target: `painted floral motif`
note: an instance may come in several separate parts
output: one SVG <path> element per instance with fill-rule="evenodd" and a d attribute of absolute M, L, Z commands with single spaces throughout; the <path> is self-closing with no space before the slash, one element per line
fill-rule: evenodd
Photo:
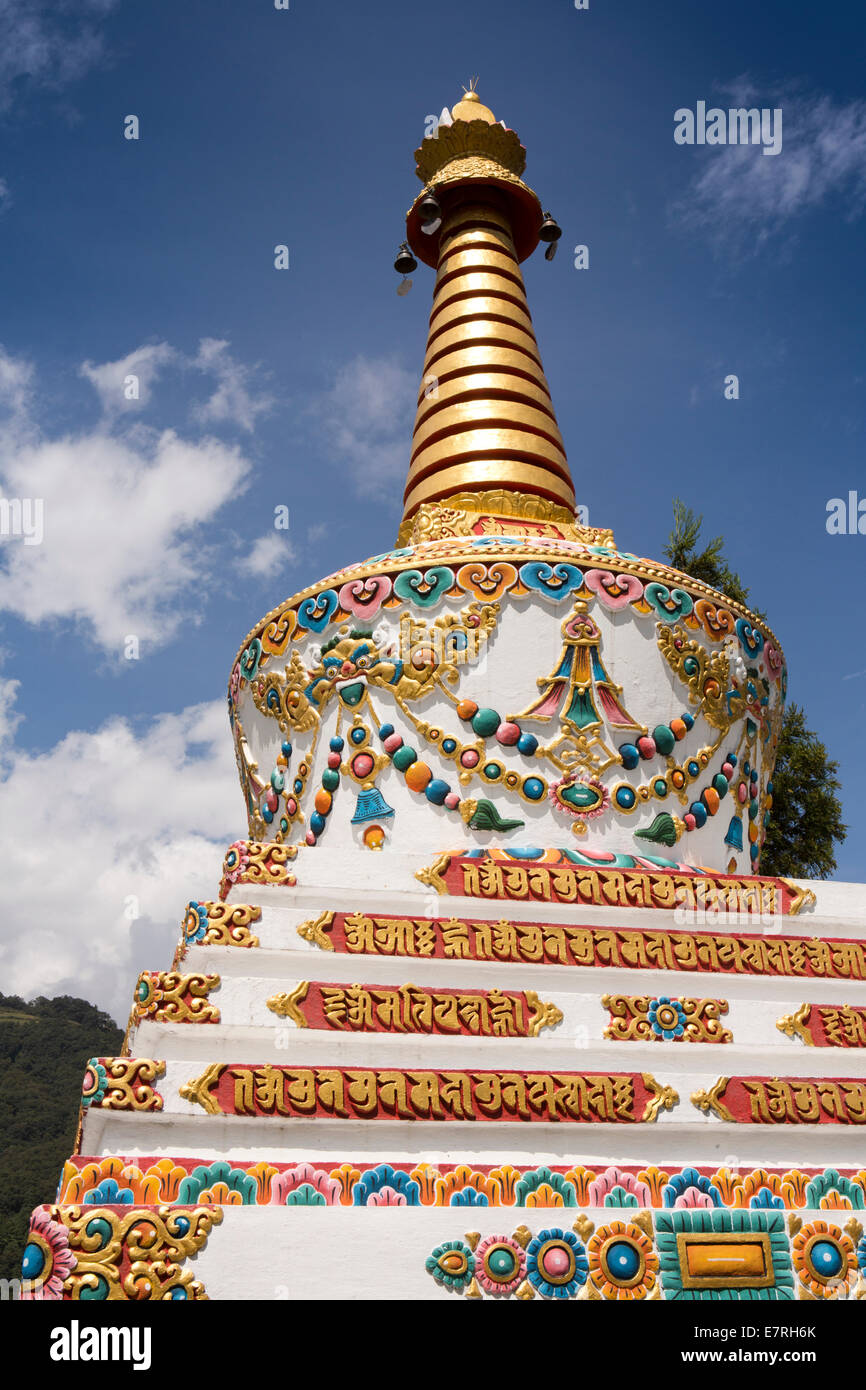
<path fill-rule="evenodd" d="M 339 1205 L 344 1187 L 338 1178 L 307 1163 L 301 1163 L 292 1167 L 273 1177 L 270 1184 L 270 1203 L 278 1205 L 294 1205 L 300 1203 L 294 1195 L 304 1188 L 317 1195 L 319 1205 Z"/>
<path fill-rule="evenodd" d="M 25 1247 L 22 1263 L 22 1288 L 20 1296 L 22 1300 L 58 1299 L 62 1298 L 64 1281 L 76 1266 L 76 1258 L 69 1245 L 68 1233 L 62 1224 L 51 1219 L 48 1208 L 40 1207 L 31 1216 L 28 1241 Z"/>
<path fill-rule="evenodd" d="M 404 1172 L 394 1169 L 389 1165 L 380 1165 L 362 1174 L 355 1186 L 353 1193 L 353 1204 L 359 1206 L 382 1204 L 371 1200 L 386 1188 L 401 1196 L 403 1204 L 413 1206 L 420 1205 L 419 1185 Z"/>
<path fill-rule="evenodd" d="M 693 1168 L 686 1168 L 673 1176 L 662 1191 L 663 1206 L 667 1208 L 700 1207 L 721 1207 L 723 1203 L 719 1192 L 709 1179 Z"/>
<path fill-rule="evenodd" d="M 587 1204 L 594 1207 L 607 1206 L 630 1207 L 649 1207 L 653 1205 L 651 1191 L 647 1183 L 639 1180 L 633 1175 L 614 1166 L 607 1169 L 589 1185 Z"/>
<path fill-rule="evenodd" d="M 643 1300 L 656 1289 L 659 1264 L 652 1240 L 638 1224 L 615 1221 L 596 1230 L 588 1241 L 589 1274 L 593 1285 L 602 1298 L 610 1300 Z"/>
<path fill-rule="evenodd" d="M 859 1263 L 851 1237 L 836 1226 L 816 1220 L 803 1226 L 795 1233 L 792 1245 L 793 1264 L 805 1296 L 820 1300 L 847 1297 Z"/>
<path fill-rule="evenodd" d="M 571 1232 L 556 1227 L 540 1231 L 530 1241 L 526 1250 L 526 1271 L 529 1282 L 543 1297 L 555 1299 L 573 1298 L 586 1281 L 589 1268 L 584 1244 Z"/>
<path fill-rule="evenodd" d="M 527 1275 L 527 1257 L 523 1248 L 513 1239 L 505 1235 L 491 1235 L 481 1241 L 475 1250 L 476 1276 L 479 1284 L 487 1293 L 495 1296 L 514 1293 Z"/>
<path fill-rule="evenodd" d="M 243 1192 L 245 1205 L 282 1204 L 287 1193 L 305 1182 L 326 1195 L 328 1204 L 365 1205 L 369 1196 L 386 1185 L 405 1195 L 409 1206 L 445 1207 L 458 1205 L 577 1208 L 615 1206 L 673 1209 L 699 1206 L 719 1208 L 866 1210 L 866 1171 L 844 1174 L 833 1168 L 819 1171 L 748 1169 L 738 1171 L 687 1166 L 675 1173 L 655 1168 L 612 1166 L 598 1172 L 582 1167 L 559 1169 L 544 1166 L 522 1169 L 507 1165 L 486 1170 L 462 1164 L 444 1172 L 434 1164 L 376 1164 L 364 1171 L 348 1163 L 328 1169 L 305 1163 L 280 1167 L 271 1163 L 235 1161 L 230 1168 L 249 1177 L 250 1183 L 232 1182 L 232 1189 Z M 95 1196 L 106 1179 L 115 1182 L 118 1202 L 128 1202 L 127 1191 L 137 1203 L 178 1202 L 182 1182 L 193 1173 L 204 1173 L 214 1165 L 192 1159 L 129 1159 L 116 1155 L 95 1159 L 78 1157 L 65 1163 L 56 1200 L 75 1204 L 108 1199 Z"/>
<path fill-rule="evenodd" d="M 206 934 L 208 929 L 208 914 L 206 905 L 191 900 L 187 906 L 182 925 L 183 939 L 188 944 L 200 942 Z"/>
<path fill-rule="evenodd" d="M 473 1279 L 475 1268 L 475 1257 L 469 1247 L 462 1240 L 444 1242 L 436 1247 L 426 1261 L 425 1267 L 437 1283 L 452 1291 L 463 1292 Z"/>
<path fill-rule="evenodd" d="M 181 1181 L 177 1200 L 182 1204 L 193 1204 L 213 1202 L 234 1205 L 255 1204 L 257 1185 L 255 1179 L 240 1168 L 233 1167 L 228 1161 L 218 1161 L 207 1165 L 199 1165 Z M 219 1191 L 219 1196 L 213 1195 Z"/>
<path fill-rule="evenodd" d="M 239 880 L 248 864 L 250 857 L 247 842 L 243 841 L 232 842 L 226 853 L 223 866 L 223 881 L 228 884 L 233 884 Z"/>
<path fill-rule="evenodd" d="M 682 1037 L 686 1027 L 686 1015 L 682 1003 L 677 999 L 672 1000 L 665 995 L 650 1001 L 648 1012 L 648 1020 L 653 1033 L 667 1041 Z"/>
<path fill-rule="evenodd" d="M 115 1178 L 106 1178 L 95 1188 L 89 1190 L 84 1197 L 84 1205 L 116 1204 L 121 1205 L 132 1205 L 135 1199 L 130 1188 L 120 1186 Z"/>
<path fill-rule="evenodd" d="M 100 1104 L 106 1093 L 108 1086 L 108 1078 L 106 1069 L 97 1058 L 91 1058 L 86 1067 L 82 1084 L 81 1105 L 86 1108 L 94 1104 Z"/>

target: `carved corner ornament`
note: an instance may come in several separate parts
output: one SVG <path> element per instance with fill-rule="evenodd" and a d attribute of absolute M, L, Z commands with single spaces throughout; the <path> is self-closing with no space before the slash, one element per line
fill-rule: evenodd
<path fill-rule="evenodd" d="M 324 911 L 317 918 L 308 920 L 300 924 L 297 928 L 298 935 L 323 950 L 334 951 L 334 946 L 329 937 L 325 934 L 332 926 L 336 914 L 332 911 Z"/>
<path fill-rule="evenodd" d="M 645 1123 L 655 1122 L 661 1110 L 670 1110 L 679 1103 L 680 1096 L 673 1087 L 661 1084 L 650 1073 L 642 1073 L 642 1080 L 647 1088 L 652 1094 L 646 1105 L 642 1118 Z"/>
<path fill-rule="evenodd" d="M 416 872 L 415 877 L 422 883 L 433 888 L 441 895 L 448 895 L 448 889 L 443 876 L 450 864 L 452 857 L 451 853 L 443 853 L 436 860 L 432 866 L 426 867 Z"/>
<path fill-rule="evenodd" d="M 691 1103 L 703 1112 L 708 1114 L 711 1110 L 723 1120 L 734 1123 L 736 1119 L 723 1103 L 721 1098 L 724 1094 L 730 1080 L 729 1076 L 720 1076 L 709 1091 L 701 1089 L 691 1094 Z"/>
<path fill-rule="evenodd" d="M 308 994 L 310 986 L 309 981 L 301 981 L 293 991 L 274 995 L 267 1000 L 267 1007 L 281 1017 L 289 1017 L 300 1029 L 309 1027 L 308 1021 L 299 1007 Z"/>
<path fill-rule="evenodd" d="M 793 916 L 799 914 L 801 910 L 814 907 L 817 901 L 815 893 L 811 889 L 799 887 L 788 879 L 779 880 L 786 886 L 792 895 L 787 914 Z"/>
<path fill-rule="evenodd" d="M 201 1075 L 182 1085 L 179 1089 L 180 1096 L 191 1103 L 200 1105 L 209 1114 L 218 1114 L 222 1110 L 214 1094 L 216 1088 L 223 1073 L 226 1069 L 226 1064 L 210 1064 Z"/>
<path fill-rule="evenodd" d="M 526 991 L 526 1003 L 531 1012 L 527 1031 L 527 1035 L 531 1037 L 537 1037 L 542 1029 L 556 1026 L 563 1021 L 563 1013 L 558 1007 L 549 1002 L 541 1001 L 536 993 L 532 991 Z"/>
<path fill-rule="evenodd" d="M 813 1047 L 814 1041 L 809 1030 L 808 1023 L 812 1007 L 811 1003 L 805 1003 L 792 1014 L 784 1016 L 777 1021 L 776 1027 L 787 1036 L 793 1039 L 797 1036 L 801 1037 L 805 1044 Z"/>

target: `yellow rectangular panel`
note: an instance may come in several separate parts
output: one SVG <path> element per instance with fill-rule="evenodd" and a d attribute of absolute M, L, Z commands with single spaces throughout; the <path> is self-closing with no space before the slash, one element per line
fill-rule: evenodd
<path fill-rule="evenodd" d="M 682 1232 L 677 1235 L 678 1252 L 683 1288 L 760 1288 L 771 1287 L 775 1281 L 768 1233 L 694 1233 Z"/>

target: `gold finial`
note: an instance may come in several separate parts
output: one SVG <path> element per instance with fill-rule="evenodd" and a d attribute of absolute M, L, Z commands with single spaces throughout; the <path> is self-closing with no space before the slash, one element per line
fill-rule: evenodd
<path fill-rule="evenodd" d="M 476 90 L 478 76 L 470 78 L 469 88 L 463 87 L 463 96 L 451 111 L 453 121 L 471 121 L 483 120 L 492 125 L 497 123 L 494 114 L 480 100 Z"/>

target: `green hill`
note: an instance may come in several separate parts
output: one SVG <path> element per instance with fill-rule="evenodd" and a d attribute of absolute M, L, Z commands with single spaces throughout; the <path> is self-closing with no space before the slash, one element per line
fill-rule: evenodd
<path fill-rule="evenodd" d="M 0 995 L 0 1278 L 18 1278 L 30 1211 L 36 1206 L 54 1199 L 62 1167 L 74 1144 L 81 1084 L 86 1062 L 92 1056 L 118 1054 L 124 1034 L 109 1016 L 85 1000 L 66 996 L 50 999 L 41 997 L 27 1003 L 18 997 Z"/>

